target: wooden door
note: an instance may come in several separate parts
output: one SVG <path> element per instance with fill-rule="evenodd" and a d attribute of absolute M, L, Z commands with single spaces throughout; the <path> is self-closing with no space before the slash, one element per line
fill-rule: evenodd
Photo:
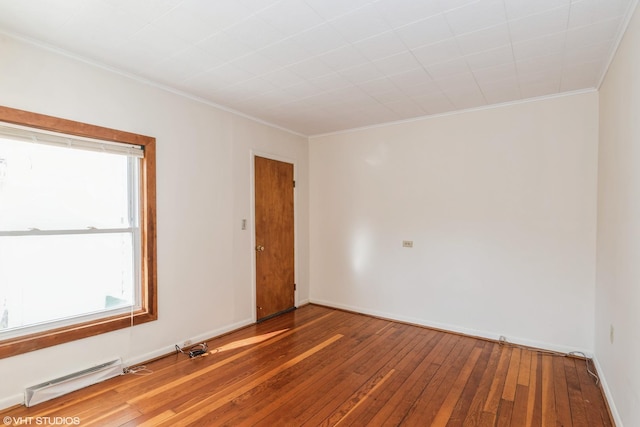
<path fill-rule="evenodd" d="M 257 317 L 259 321 L 290 310 L 294 308 L 295 277 L 294 271 L 294 184 L 292 164 L 255 156 L 255 218 L 256 292 Z"/>

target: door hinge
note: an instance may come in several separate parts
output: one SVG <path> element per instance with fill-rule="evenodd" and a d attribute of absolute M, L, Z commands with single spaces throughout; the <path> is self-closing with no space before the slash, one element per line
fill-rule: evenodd
<path fill-rule="evenodd" d="M 293 287 L 295 292 L 297 290 L 297 286 L 294 282 Z"/>
<path fill-rule="evenodd" d="M 296 182 L 294 179 L 293 184 L 294 189 L 296 186 Z"/>

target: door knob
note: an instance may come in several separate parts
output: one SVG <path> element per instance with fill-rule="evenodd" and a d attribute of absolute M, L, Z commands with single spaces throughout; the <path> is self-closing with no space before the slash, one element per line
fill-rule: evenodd
<path fill-rule="evenodd" d="M 256 246 L 256 251 L 260 252 L 264 251 L 265 248 L 263 247 L 265 246 L 259 245 Z"/>

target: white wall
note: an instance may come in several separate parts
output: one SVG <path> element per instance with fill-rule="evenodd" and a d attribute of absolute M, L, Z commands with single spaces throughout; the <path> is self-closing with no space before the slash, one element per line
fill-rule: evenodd
<path fill-rule="evenodd" d="M 625 426 L 640 426 L 640 172 L 640 48 L 640 13 L 636 11 L 600 90 L 600 131 L 598 205 L 597 272 L 595 321 L 595 352 L 611 396 L 615 404 L 619 418 Z M 610 342 L 610 325 L 614 326 L 614 341 Z"/>
<path fill-rule="evenodd" d="M 503 334 L 511 341 L 554 349 L 592 351 L 595 271 L 598 94 L 591 92 L 318 137 L 310 138 L 311 301 L 406 321 L 495 338 Z M 402 240 L 413 240 L 414 248 L 402 248 Z"/>
<path fill-rule="evenodd" d="M 23 388 L 118 357 L 135 363 L 170 351 L 175 343 L 194 338 L 201 339 L 250 323 L 255 317 L 254 301 L 252 231 L 241 231 L 241 219 L 251 219 L 251 152 L 256 151 L 285 158 L 295 163 L 298 184 L 296 189 L 298 302 L 308 301 L 308 142 L 306 138 L 276 129 L 140 82 L 4 36 L 0 36 L 0 101 L 2 105 L 152 136 L 157 139 L 157 204 L 159 320 L 132 328 L 0 360 L 0 408 L 20 402 Z"/>

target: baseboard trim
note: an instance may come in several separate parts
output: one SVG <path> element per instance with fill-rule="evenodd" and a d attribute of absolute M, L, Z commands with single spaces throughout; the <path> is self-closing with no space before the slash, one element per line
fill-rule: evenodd
<path fill-rule="evenodd" d="M 254 319 L 244 319 L 244 320 L 191 337 L 185 338 L 179 342 L 184 342 L 188 340 L 195 344 L 207 341 L 249 326 L 255 324 Z M 131 367 L 150 362 L 167 356 L 175 352 L 175 344 L 171 344 L 157 349 L 151 352 L 129 357 L 122 357 L 123 363 L 125 367 Z M 24 404 L 24 393 L 15 395 L 6 397 L 0 399 L 0 411 L 14 406 Z"/>
<path fill-rule="evenodd" d="M 24 403 L 24 392 L 19 394 L 7 397 L 0 399 L 0 410 L 5 410 L 9 408 L 14 406 L 21 405 Z"/>
<path fill-rule="evenodd" d="M 245 320 L 194 336 L 185 338 L 178 342 L 183 342 L 190 341 L 194 344 L 205 342 L 251 325 L 255 324 L 254 319 L 245 319 Z M 130 367 L 162 358 L 170 354 L 175 352 L 175 344 L 172 344 L 147 353 L 123 359 L 123 362 L 126 367 Z"/>
<path fill-rule="evenodd" d="M 616 427 L 623 427 L 622 419 L 616 407 L 612 394 L 605 377 L 604 372 L 596 356 L 592 357 L 600 382 L 600 386 L 603 392 L 611 417 L 614 422 Z"/>
<path fill-rule="evenodd" d="M 303 300 L 302 300 L 298 302 L 297 307 L 299 308 L 306 305 L 310 304 L 310 300 L 308 298 Z"/>
<path fill-rule="evenodd" d="M 362 307 L 346 305 L 324 300 L 311 298 L 310 303 L 372 316 L 389 320 L 402 322 L 467 336 L 494 341 L 498 341 L 503 334 L 462 327 L 455 325 L 398 315 L 391 313 L 372 310 Z M 593 358 L 593 351 L 587 349 L 564 346 L 512 336 L 507 336 L 508 343 L 545 350 L 563 353 L 577 352 L 582 353 L 589 358 Z"/>

